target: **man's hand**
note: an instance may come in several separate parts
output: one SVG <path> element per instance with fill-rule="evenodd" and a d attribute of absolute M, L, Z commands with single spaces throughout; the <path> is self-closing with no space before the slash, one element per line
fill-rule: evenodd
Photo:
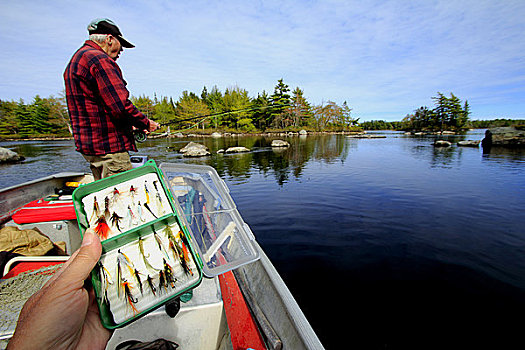
<path fill-rule="evenodd" d="M 84 235 L 82 245 L 45 285 L 26 302 L 20 314 L 16 330 L 8 346 L 9 350 L 22 349 L 51 349 L 55 350 L 64 349 L 104 349 L 111 335 L 110 331 L 102 327 L 93 289 L 88 290 L 84 289 L 84 281 L 88 278 L 91 271 L 98 261 L 100 257 L 102 249 L 99 237 L 89 228 Z"/>
<path fill-rule="evenodd" d="M 148 132 L 152 132 L 160 128 L 160 124 L 152 120 L 150 120 L 149 125 Z"/>

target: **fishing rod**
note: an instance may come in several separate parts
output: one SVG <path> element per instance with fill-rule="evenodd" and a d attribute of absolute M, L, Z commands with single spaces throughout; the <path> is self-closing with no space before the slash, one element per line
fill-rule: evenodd
<path fill-rule="evenodd" d="M 223 115 L 231 114 L 235 113 L 246 112 L 256 110 L 260 110 L 272 108 L 286 107 L 290 107 L 292 104 L 283 104 L 278 106 L 274 105 L 265 106 L 259 107 L 252 107 L 240 109 L 221 112 L 214 113 L 192 117 L 190 118 L 174 120 L 167 122 L 158 124 L 161 126 L 167 126 L 178 123 L 200 119 L 204 120 L 210 117 L 215 117 Z M 138 142 L 144 142 L 147 138 L 146 133 L 142 130 L 135 130 L 134 133 L 135 140 Z"/>

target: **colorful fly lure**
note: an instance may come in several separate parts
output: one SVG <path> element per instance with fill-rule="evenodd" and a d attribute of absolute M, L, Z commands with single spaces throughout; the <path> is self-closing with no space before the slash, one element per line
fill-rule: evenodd
<path fill-rule="evenodd" d="M 180 246 L 178 242 L 170 240 L 169 241 L 170 246 L 169 246 L 173 253 L 179 261 L 186 275 L 191 274 L 189 275 L 193 275 L 193 271 L 191 269 L 188 264 L 189 260 L 189 255 L 188 257 L 188 261 L 186 261 L 184 250 L 183 246 Z M 181 241 L 180 243 L 183 244 Z"/>
<path fill-rule="evenodd" d="M 110 228 L 107 224 L 106 219 L 104 215 L 102 215 L 97 219 L 97 224 L 94 230 L 100 238 L 102 240 L 106 240 L 111 232 Z"/>
<path fill-rule="evenodd" d="M 109 304 L 109 300 L 107 295 L 107 291 L 109 287 L 109 285 L 113 284 L 109 272 L 103 264 L 99 261 L 97 264 L 99 269 L 99 273 L 101 286 L 100 288 L 103 292 L 102 301 L 108 304 Z"/>
<path fill-rule="evenodd" d="M 119 216 L 116 212 L 114 212 L 111 217 L 111 224 L 117 228 L 121 233 L 122 231 L 120 227 L 120 225 L 122 218 L 123 217 Z"/>
<path fill-rule="evenodd" d="M 137 195 L 137 190 L 132 184 L 129 190 L 129 193 L 132 200 L 132 204 L 134 201 L 136 193 Z"/>
<path fill-rule="evenodd" d="M 157 187 L 157 182 L 159 182 L 155 180 L 154 182 L 153 180 L 153 184 L 156 191 L 156 196 L 155 194 L 157 208 L 162 215 L 165 212 L 164 209 L 161 196 Z"/>
<path fill-rule="evenodd" d="M 129 283 L 130 282 L 125 281 L 121 283 L 124 289 L 126 299 L 129 306 L 131 306 L 135 316 L 138 312 L 138 311 L 134 305 L 134 304 L 138 302 L 138 299 L 132 296 L 131 289 Z"/>
<path fill-rule="evenodd" d="M 115 204 L 119 201 L 120 197 L 120 193 L 116 187 L 115 187 L 112 192 L 112 200 L 113 204 Z"/>
<path fill-rule="evenodd" d="M 142 237 L 138 237 L 138 242 L 140 254 L 142 256 L 145 266 L 150 269 L 153 270 L 157 271 L 159 269 L 155 269 L 149 262 L 147 258 L 150 256 L 149 254 L 146 256 L 144 248 L 144 243 Z"/>
<path fill-rule="evenodd" d="M 154 231 L 153 230 L 153 234 L 158 246 L 159 250 L 165 254 L 168 258 L 169 260 L 169 257 L 167 253 L 163 243 L 161 239 L 158 234 Z"/>
<path fill-rule="evenodd" d="M 105 207 L 104 212 L 104 216 L 106 220 L 110 220 L 109 219 L 111 216 L 111 214 L 109 210 L 110 202 L 110 201 L 109 197 L 105 197 L 104 202 Z"/>
<path fill-rule="evenodd" d="M 119 282 L 119 287 L 117 291 L 117 295 L 120 296 L 121 287 L 123 286 L 123 283 L 127 281 L 124 277 L 123 272 L 123 266 L 127 267 L 131 276 L 135 275 L 134 274 L 135 269 L 130 259 L 123 253 L 122 253 L 119 248 L 117 258 L 117 278 Z"/>
<path fill-rule="evenodd" d="M 139 290 L 140 288 L 141 295 L 143 295 L 143 289 L 142 282 L 140 276 L 140 274 L 136 268 L 135 267 L 134 274 L 134 275 L 139 285 Z"/>
<path fill-rule="evenodd" d="M 187 263 L 183 247 L 179 245 L 177 240 L 173 235 L 171 228 L 167 225 L 163 232 L 167 235 L 169 242 L 169 247 L 172 251 L 175 258 L 176 259 L 178 259 L 186 274 L 193 274 Z"/>
<path fill-rule="evenodd" d="M 148 204 L 150 203 L 149 192 L 148 188 L 147 187 L 146 183 L 144 183 L 145 193 L 146 199 L 146 203 L 144 204 Z"/>
<path fill-rule="evenodd" d="M 167 292 L 167 287 L 168 285 L 165 278 L 164 272 L 161 270 L 159 273 L 159 291 L 162 292 L 162 288 L 164 288 Z"/>
<path fill-rule="evenodd" d="M 127 226 L 130 227 L 137 224 L 138 223 L 137 218 L 132 210 L 130 205 L 128 205 L 127 216 Z"/>
<path fill-rule="evenodd" d="M 147 281 L 150 288 L 154 296 L 156 296 L 156 292 L 157 290 L 154 285 L 153 283 L 153 279 L 152 279 L 149 274 L 147 277 Z"/>
<path fill-rule="evenodd" d="M 151 208 L 149 207 L 148 203 L 144 203 L 144 207 L 156 218 L 158 218 L 153 212 Z"/>
<path fill-rule="evenodd" d="M 145 222 L 146 220 L 143 213 L 142 206 L 140 202 L 138 202 L 137 208 L 137 212 L 138 218 L 139 218 L 141 222 Z"/>
<path fill-rule="evenodd" d="M 96 196 L 95 195 L 93 205 L 93 209 L 92 214 L 89 221 L 91 222 L 94 219 L 98 219 L 98 218 L 100 215 L 100 208 L 96 198 Z"/>
<path fill-rule="evenodd" d="M 175 283 L 177 280 L 174 275 L 172 267 L 167 263 L 165 259 L 163 259 L 164 273 L 165 278 L 167 283 L 173 288 L 175 288 Z"/>
<path fill-rule="evenodd" d="M 193 276 L 193 272 L 189 265 L 188 264 L 190 261 L 190 256 L 187 247 L 184 243 L 185 242 L 181 240 L 180 242 L 179 240 L 180 246 L 181 251 L 182 249 L 182 255 L 179 256 L 181 264 L 186 274 L 189 274 Z"/>

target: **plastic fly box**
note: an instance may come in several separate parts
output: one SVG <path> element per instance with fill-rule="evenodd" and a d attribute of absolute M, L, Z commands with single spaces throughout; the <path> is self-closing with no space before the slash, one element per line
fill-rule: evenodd
<path fill-rule="evenodd" d="M 191 230 L 196 247 L 203 263 L 203 272 L 206 277 L 213 277 L 259 259 L 259 253 L 254 244 L 255 239 L 249 227 L 242 219 L 229 192 L 227 187 L 214 168 L 206 165 L 177 164 L 173 163 L 163 163 L 159 166 L 167 180 L 173 195 L 179 202 L 182 213 Z"/>
<path fill-rule="evenodd" d="M 102 323 L 107 328 L 112 329 L 124 326 L 171 300 L 189 291 L 199 285 L 203 277 L 201 262 L 193 247 L 192 238 L 184 218 L 180 216 L 179 204 L 174 200 L 160 171 L 153 161 L 149 161 L 143 166 L 80 187 L 73 192 L 73 199 L 81 235 L 90 227 L 98 234 L 102 242 L 102 255 L 99 262 L 92 272 L 91 276 L 96 295 Z"/>

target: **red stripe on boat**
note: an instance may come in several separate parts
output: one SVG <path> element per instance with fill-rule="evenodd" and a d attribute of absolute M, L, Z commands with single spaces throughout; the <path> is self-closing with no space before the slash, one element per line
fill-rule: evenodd
<path fill-rule="evenodd" d="M 18 224 L 34 223 L 43 222 L 65 220 L 75 220 L 76 218 L 73 201 L 46 201 L 42 198 L 31 202 L 23 206 L 14 214 L 12 216 L 13 221 Z"/>
<path fill-rule="evenodd" d="M 261 335 L 247 305 L 240 289 L 232 272 L 230 271 L 218 276 L 220 283 L 224 307 L 231 336 L 232 346 L 234 350 L 243 350 L 251 348 L 255 350 L 265 350 L 266 347 Z"/>

